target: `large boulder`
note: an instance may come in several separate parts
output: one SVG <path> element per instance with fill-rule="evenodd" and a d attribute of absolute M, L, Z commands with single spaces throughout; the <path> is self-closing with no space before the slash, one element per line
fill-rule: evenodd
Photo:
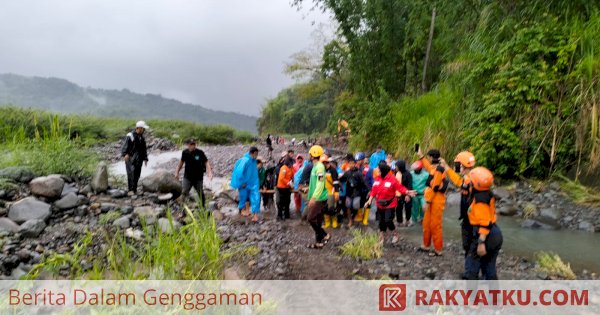
<path fill-rule="evenodd" d="M 46 227 L 45 221 L 37 219 L 32 219 L 34 220 L 29 220 L 24 223 L 20 226 L 19 232 L 20 232 L 22 236 L 26 237 L 33 238 L 37 237 Z"/>
<path fill-rule="evenodd" d="M 9 209 L 8 216 L 11 220 L 18 224 L 24 223 L 25 221 L 37 219 L 41 220 L 45 220 L 51 215 L 50 209 L 50 205 L 44 202 L 40 201 L 33 197 L 28 197 L 11 205 Z"/>
<path fill-rule="evenodd" d="M 526 228 L 534 229 L 551 230 L 556 230 L 560 229 L 560 225 L 556 222 L 551 220 L 543 219 L 545 218 L 541 218 L 536 220 L 532 219 L 528 219 L 524 221 L 521 223 L 521 227 Z"/>
<path fill-rule="evenodd" d="M 175 196 L 179 196 L 181 194 L 182 188 L 180 181 L 171 173 L 163 170 L 159 170 L 153 174 L 144 178 L 141 182 L 143 191 L 147 192 L 160 193 L 171 193 Z"/>
<path fill-rule="evenodd" d="M 518 212 L 518 207 L 513 203 L 509 203 L 499 206 L 497 206 L 497 213 L 504 216 L 513 216 L 517 214 Z"/>
<path fill-rule="evenodd" d="M 52 176 L 39 177 L 32 180 L 29 184 L 31 192 L 35 195 L 45 197 L 50 199 L 54 199 L 60 197 L 65 183 L 61 177 L 57 175 L 50 175 Z"/>
<path fill-rule="evenodd" d="M 106 192 L 108 188 L 109 183 L 108 182 L 108 169 L 106 163 L 102 162 L 101 161 L 98 165 L 95 173 L 90 184 L 92 189 L 95 193 L 99 193 Z"/>
<path fill-rule="evenodd" d="M 551 207 L 552 208 L 545 208 L 540 210 L 540 216 L 551 220 L 557 220 L 561 217 L 561 213 L 560 209 Z"/>
<path fill-rule="evenodd" d="M 73 192 L 71 192 L 54 203 L 55 207 L 62 210 L 71 209 L 76 207 L 80 205 L 80 200 L 78 196 Z"/>
<path fill-rule="evenodd" d="M 507 189 L 502 187 L 498 187 L 493 189 L 493 193 L 494 197 L 498 200 L 505 200 L 512 199 L 512 193 Z"/>
<path fill-rule="evenodd" d="M 19 225 L 7 218 L 3 217 L 1 217 L 0 220 L 0 232 L 2 231 L 7 232 L 12 234 L 13 233 L 17 232 L 19 229 Z"/>
<path fill-rule="evenodd" d="M 10 167 L 0 170 L 0 178 L 6 178 L 11 180 L 15 182 L 23 183 L 27 183 L 31 181 L 35 176 L 29 169 L 22 167 Z"/>

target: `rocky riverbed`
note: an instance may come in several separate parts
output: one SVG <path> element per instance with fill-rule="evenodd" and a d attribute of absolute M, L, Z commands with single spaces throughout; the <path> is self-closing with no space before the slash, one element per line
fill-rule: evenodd
<path fill-rule="evenodd" d="M 4 279 L 16 279 L 25 274 L 46 255 L 53 253 L 68 253 L 87 232 L 106 231 L 123 233 L 130 238 L 141 238 L 141 220 L 145 221 L 165 231 L 171 228 L 166 218 L 169 209 L 177 222 L 175 228 L 184 223 L 184 213 L 173 199 L 182 191 L 179 182 L 174 176 L 178 153 L 170 153 L 176 146 L 164 140 L 152 139 L 151 159 L 159 159 L 148 176 L 141 181 L 141 192 L 135 196 L 127 196 L 121 184 L 109 182 L 110 165 L 100 164 L 94 178 L 80 182 L 62 175 L 39 177 L 24 168 L 12 168 L 0 170 L 0 176 L 6 184 L 0 190 L 0 273 Z M 235 202 L 236 193 L 227 189 L 227 178 L 236 160 L 248 150 L 248 145 L 230 145 L 226 146 L 202 146 L 210 160 L 217 178 L 204 184 L 213 200 L 208 207 L 218 222 L 218 230 L 224 242 L 223 249 L 251 246 L 256 249 L 252 254 L 229 262 L 226 277 L 257 279 L 458 279 L 462 271 L 463 256 L 457 239 L 446 238 L 445 256 L 433 258 L 415 251 L 419 241 L 410 235 L 418 232 L 416 227 L 401 229 L 402 241 L 396 245 L 386 244 L 382 258 L 369 261 L 359 261 L 340 255 L 340 246 L 351 239 L 348 229 L 331 230 L 333 238 L 323 251 L 308 250 L 305 246 L 314 238 L 310 227 L 297 219 L 283 222 L 274 221 L 272 212 L 264 212 L 264 222 L 258 225 L 238 216 Z M 502 215 L 528 217 L 520 219 L 524 228 L 553 228 L 585 230 L 590 233 L 598 232 L 599 220 L 598 209 L 577 205 L 565 198 L 558 185 L 551 184 L 539 191 L 524 181 L 508 188 L 497 189 L 499 211 Z M 503 253 L 498 262 L 501 279 L 544 279 L 550 276 L 536 271 L 534 261 Z M 120 143 L 99 148 L 109 161 L 116 162 L 119 156 Z M 597 279 L 595 273 L 578 270 L 578 277 L 585 279 Z M 284 146 L 277 146 L 273 155 L 277 156 L 288 149 Z M 361 229 L 376 231 L 376 223 L 371 221 L 370 226 Z M 61 272 L 63 277 L 69 277 L 67 265 Z M 88 249 L 93 253 L 101 250 L 102 245 Z M 161 152 L 166 152 L 170 158 L 161 161 Z M 91 268 L 91 262 L 82 262 L 83 268 Z M 260 146 L 262 156 L 266 154 L 266 147 Z"/>

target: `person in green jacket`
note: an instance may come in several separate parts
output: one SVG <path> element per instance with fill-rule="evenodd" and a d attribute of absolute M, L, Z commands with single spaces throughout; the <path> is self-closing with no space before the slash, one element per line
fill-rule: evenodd
<path fill-rule="evenodd" d="M 424 214 L 423 207 L 425 203 L 424 198 L 424 191 L 426 187 L 427 181 L 429 177 L 429 173 L 423 171 L 423 163 L 419 160 L 412 164 L 411 168 L 412 182 L 412 186 L 414 190 L 416 190 L 417 195 L 412 198 L 412 206 L 411 219 L 414 223 L 423 221 Z"/>
<path fill-rule="evenodd" d="M 329 240 L 330 236 L 323 228 L 324 213 L 327 207 L 328 195 L 326 187 L 325 189 L 326 179 L 326 170 L 324 165 L 320 160 L 320 159 L 324 152 L 323 147 L 316 145 L 309 150 L 309 153 L 313 162 L 313 167 L 311 171 L 309 184 L 308 201 L 309 199 L 307 220 L 315 232 L 316 242 L 307 246 L 308 248 L 317 249 L 322 249 Z"/>

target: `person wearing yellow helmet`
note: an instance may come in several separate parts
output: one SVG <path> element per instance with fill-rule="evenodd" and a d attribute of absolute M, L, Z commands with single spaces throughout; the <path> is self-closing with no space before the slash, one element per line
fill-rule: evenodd
<path fill-rule="evenodd" d="M 468 218 L 472 227 L 473 239 L 477 241 L 471 242 L 466 258 L 465 271 L 463 278 L 469 280 L 477 280 L 481 271 L 484 280 L 497 280 L 496 261 L 503 242 L 502 233 L 496 223 L 496 214 L 495 199 L 491 189 L 493 185 L 494 177 L 491 171 L 483 167 L 477 167 L 470 171 L 472 201 L 468 213 Z"/>
<path fill-rule="evenodd" d="M 328 194 L 325 187 L 326 177 L 326 170 L 324 164 L 319 160 L 324 153 L 322 146 L 315 145 L 308 151 L 313 162 L 313 166 L 311 171 L 309 183 L 308 198 L 309 201 L 307 219 L 314 231 L 316 240 L 315 243 L 308 245 L 308 248 L 317 249 L 322 249 L 325 244 L 329 241 L 330 235 L 324 230 L 322 226 L 324 218 L 324 212 L 327 206 Z"/>

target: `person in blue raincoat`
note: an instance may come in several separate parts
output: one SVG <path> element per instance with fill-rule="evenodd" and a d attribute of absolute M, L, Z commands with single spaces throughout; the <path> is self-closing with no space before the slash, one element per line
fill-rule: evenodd
<path fill-rule="evenodd" d="M 238 208 L 243 215 L 247 215 L 246 202 L 250 202 L 252 217 L 252 222 L 257 222 L 260 209 L 260 205 L 259 178 L 257 164 L 258 148 L 254 147 L 251 147 L 248 153 L 236 162 L 233 171 L 230 187 L 239 190 L 239 201 Z"/>
<path fill-rule="evenodd" d="M 294 187 L 294 188 L 297 192 L 299 188 L 299 184 L 301 180 L 302 174 L 304 170 L 309 163 L 309 161 L 305 159 L 302 165 L 295 174 L 293 179 Z M 303 215 L 305 206 L 304 198 L 302 198 L 301 203 L 301 207 L 300 211 Z"/>
<path fill-rule="evenodd" d="M 378 145 L 375 152 L 370 156 L 369 161 L 369 165 L 370 169 L 375 169 L 379 164 L 379 162 L 387 160 L 386 159 L 386 154 L 381 145 Z"/>

